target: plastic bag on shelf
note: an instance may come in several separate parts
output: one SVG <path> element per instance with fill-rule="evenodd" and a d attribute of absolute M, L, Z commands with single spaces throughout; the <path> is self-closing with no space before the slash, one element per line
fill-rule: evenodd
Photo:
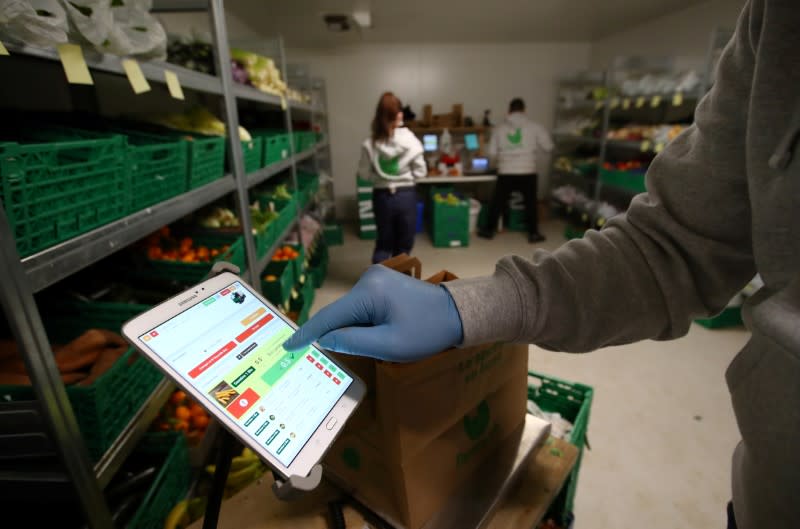
<path fill-rule="evenodd" d="M 63 2 L 71 23 L 71 30 L 91 44 L 98 47 L 108 40 L 109 34 L 114 23 L 111 6 L 112 2 L 105 0 L 69 0 Z"/>
<path fill-rule="evenodd" d="M 92 45 L 100 52 L 123 56 L 133 55 L 145 58 L 166 59 L 167 34 L 161 25 L 149 12 L 152 6 L 152 0 L 61 0 L 69 15 L 71 34 L 75 36 L 75 40 L 84 41 Z"/>
<path fill-rule="evenodd" d="M 0 36 L 8 40 L 40 47 L 53 47 L 59 44 L 67 42 L 68 25 L 66 12 L 58 0 L 3 0 L 0 4 Z"/>
<path fill-rule="evenodd" d="M 162 25 L 148 12 L 152 4 L 151 0 L 116 0 L 113 4 L 120 4 L 112 8 L 113 18 L 113 25 L 109 34 L 108 42 L 101 47 L 101 51 L 121 55 L 136 55 L 142 57 L 162 60 L 166 59 L 167 35 Z"/>

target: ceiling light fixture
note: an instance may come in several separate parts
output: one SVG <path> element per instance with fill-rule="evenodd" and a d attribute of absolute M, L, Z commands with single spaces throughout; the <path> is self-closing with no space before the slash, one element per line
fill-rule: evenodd
<path fill-rule="evenodd" d="M 365 29 L 372 27 L 371 14 L 369 10 L 357 10 L 353 12 L 352 17 L 355 22 L 360 28 Z"/>

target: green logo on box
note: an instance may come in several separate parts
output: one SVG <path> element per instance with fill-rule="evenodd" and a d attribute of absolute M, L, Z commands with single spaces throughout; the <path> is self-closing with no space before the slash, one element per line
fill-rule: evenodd
<path fill-rule="evenodd" d="M 486 431 L 490 422 L 490 413 L 489 406 L 486 400 L 483 400 L 472 413 L 465 415 L 463 419 L 463 424 L 465 432 L 470 440 L 475 441 L 479 439 Z"/>

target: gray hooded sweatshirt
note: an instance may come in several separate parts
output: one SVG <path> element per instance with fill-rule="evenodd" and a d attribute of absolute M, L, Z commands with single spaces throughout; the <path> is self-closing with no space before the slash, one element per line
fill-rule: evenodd
<path fill-rule="evenodd" d="M 800 132 L 800 4 L 794 0 L 753 0 L 747 3 L 738 21 L 736 33 L 721 57 L 714 88 L 700 101 L 693 124 L 654 159 L 647 174 L 647 193 L 636 196 L 626 214 L 613 219 L 601 232 L 592 231 L 552 253 L 536 251 L 531 260 L 509 256 L 498 262 L 494 276 L 456 281 L 447 285 L 462 318 L 465 345 L 497 340 L 534 343 L 550 349 L 577 352 L 650 338 L 664 340 L 686 335 L 693 318 L 717 313 L 758 271 L 766 285 L 748 301 L 742 313 L 753 337 L 727 368 L 726 377 L 742 439 L 733 456 L 732 498 L 739 529 L 800 528 L 800 154 L 794 146 Z"/>
<path fill-rule="evenodd" d="M 417 137 L 408 129 L 404 127 L 398 127 L 393 132 L 392 136 L 386 141 L 373 142 L 371 138 L 366 139 L 362 144 L 362 152 L 358 170 L 359 177 L 365 180 L 371 181 L 376 189 L 383 188 L 394 189 L 413 186 L 416 179 L 423 178 L 427 175 L 427 167 L 423 155 L 423 146 Z"/>

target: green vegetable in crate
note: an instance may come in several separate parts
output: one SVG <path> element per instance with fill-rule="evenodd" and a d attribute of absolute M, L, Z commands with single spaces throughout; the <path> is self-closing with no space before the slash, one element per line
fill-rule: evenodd
<path fill-rule="evenodd" d="M 452 193 L 448 193 L 448 195 L 444 196 L 438 193 L 433 197 L 436 202 L 443 203 L 454 206 L 461 205 L 464 201 L 460 200 L 457 196 Z"/>
<path fill-rule="evenodd" d="M 215 229 L 220 228 L 235 227 L 239 227 L 240 223 L 238 218 L 234 212 L 227 208 L 219 207 L 214 207 L 209 214 L 201 219 L 200 224 L 202 227 Z"/>
<path fill-rule="evenodd" d="M 274 199 L 288 200 L 293 198 L 292 193 L 288 190 L 288 186 L 286 184 L 282 184 L 277 186 L 273 189 L 272 196 Z"/>
<path fill-rule="evenodd" d="M 271 210 L 263 211 L 257 205 L 251 205 L 250 211 L 251 217 L 251 222 L 253 234 L 261 233 L 266 229 L 269 224 L 279 217 L 277 213 Z"/>

